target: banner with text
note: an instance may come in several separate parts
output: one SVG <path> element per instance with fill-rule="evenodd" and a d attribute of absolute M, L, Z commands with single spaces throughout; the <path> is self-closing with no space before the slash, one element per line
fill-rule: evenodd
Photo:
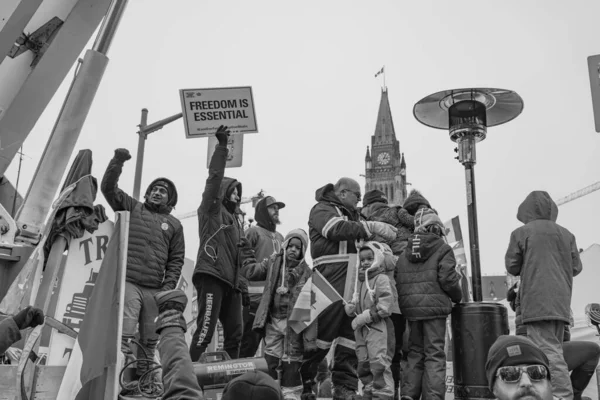
<path fill-rule="evenodd" d="M 184 89 L 180 90 L 182 110 L 186 132 L 186 138 L 197 138 L 213 136 L 221 124 L 228 127 L 232 134 L 258 133 L 252 90 L 252 87 L 231 87 L 228 88 Z"/>
<path fill-rule="evenodd" d="M 58 292 L 53 295 L 57 297 L 56 308 L 54 318 L 78 332 L 84 317 L 89 300 L 111 235 L 115 224 L 108 220 L 99 225 L 98 229 L 92 234 L 86 231 L 82 238 L 72 239 L 69 243 L 69 249 L 63 275 L 62 283 Z M 48 359 L 45 365 L 63 366 L 67 365 L 74 343 L 73 339 L 52 329 L 50 341 Z"/>

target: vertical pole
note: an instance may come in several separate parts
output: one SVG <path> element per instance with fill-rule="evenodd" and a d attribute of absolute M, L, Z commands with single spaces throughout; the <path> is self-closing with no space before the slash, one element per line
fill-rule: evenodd
<path fill-rule="evenodd" d="M 121 350 L 121 339 L 123 327 L 123 319 L 126 277 L 126 264 L 128 248 L 129 226 L 130 215 L 129 212 L 116 212 L 116 221 L 119 234 L 119 239 L 117 268 L 118 302 L 117 335 L 117 341 L 115 344 L 116 348 L 109 351 L 116 351 L 116 358 L 118 361 Z M 117 399 L 119 391 L 118 389 L 120 368 L 119 361 L 117 364 L 109 367 L 107 371 L 107 377 L 104 395 L 104 400 L 112 400 Z"/>
<path fill-rule="evenodd" d="M 146 108 L 142 109 L 141 121 L 138 132 L 139 136 L 137 152 L 133 194 L 133 199 L 139 200 L 143 164 L 145 144 L 146 136 L 145 129 L 147 125 L 148 111 Z"/>
<path fill-rule="evenodd" d="M 469 229 L 471 265 L 473 298 L 474 303 L 482 301 L 482 289 L 481 272 L 480 259 L 477 214 L 476 195 L 474 169 L 474 162 L 468 162 L 464 164 L 465 166 L 466 180 L 467 202 Z"/>
<path fill-rule="evenodd" d="M 46 264 L 46 268 L 43 274 L 43 278 L 36 296 L 34 306 L 42 310 L 46 315 L 49 306 L 56 279 L 57 279 L 62 261 L 63 254 L 67 247 L 68 241 L 64 236 L 60 235 L 55 240 L 52 245 Z"/>

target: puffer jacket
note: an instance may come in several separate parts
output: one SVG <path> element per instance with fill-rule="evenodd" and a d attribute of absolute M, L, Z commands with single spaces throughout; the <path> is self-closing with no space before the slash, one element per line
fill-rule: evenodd
<path fill-rule="evenodd" d="M 364 310 L 369 310 L 373 322 L 379 322 L 380 320 L 391 316 L 397 296 L 395 287 L 386 272 L 382 265 L 369 269 L 367 274 L 365 270 L 359 270 L 358 279 L 358 300 L 356 304 L 348 306 L 347 310 L 351 315 L 353 311 L 357 315 L 361 314 Z M 368 278 L 368 287 L 367 285 L 366 278 Z"/>
<path fill-rule="evenodd" d="M 198 211 L 200 241 L 196 264 L 193 275 L 193 282 L 197 283 L 202 275 L 209 275 L 221 280 L 232 288 L 242 291 L 246 286 L 246 280 L 240 278 L 242 259 L 239 243 L 244 236 L 242 224 L 239 219 L 239 204 L 234 204 L 229 201 L 229 196 L 237 186 L 238 197 L 242 198 L 242 184 L 233 178 L 224 177 L 224 172 L 228 150 L 226 146 L 217 145 L 209 166 L 209 174 Z"/>
<path fill-rule="evenodd" d="M 309 233 L 313 265 L 334 288 L 340 295 L 344 296 L 349 257 L 356 257 L 356 250 L 355 241 L 368 238 L 369 234 L 360 221 L 360 215 L 354 210 L 349 210 L 343 205 L 335 194 L 333 184 L 328 184 L 316 191 L 315 199 L 318 203 L 311 209 L 309 217 Z"/>
<path fill-rule="evenodd" d="M 432 233 L 421 233 L 410 236 L 406 251 L 398 259 L 396 280 L 400 309 L 403 315 L 409 320 L 419 320 L 439 318 L 446 318 L 452 311 L 452 302 L 457 303 L 462 300 L 462 292 L 460 286 L 460 275 L 455 271 L 456 263 L 454 254 L 450 246 L 444 242 L 442 238 Z"/>
<path fill-rule="evenodd" d="M 397 228 L 397 238 L 393 242 L 389 243 L 394 255 L 399 255 L 406 247 L 408 239 L 414 230 L 414 218 L 402 207 L 395 206 L 391 207 L 385 203 L 377 202 L 362 208 L 361 213 L 367 220 L 383 222 L 387 223 Z"/>
<path fill-rule="evenodd" d="M 173 194 L 168 200 L 167 204 L 159 207 L 147 202 L 141 202 L 134 199 L 118 187 L 118 180 L 122 172 L 123 162 L 114 158 L 109 163 L 101 183 L 101 190 L 110 207 L 115 211 L 130 211 L 130 221 L 126 277 L 127 281 L 141 286 L 166 290 L 175 289 L 180 277 L 185 255 L 185 244 L 183 228 L 179 220 L 170 213 L 177 202 L 177 192 L 174 183 L 165 178 L 155 179 L 148 187 L 146 195 L 156 181 L 161 180 L 168 182 L 173 188 Z"/>
<path fill-rule="evenodd" d="M 253 330 L 264 333 L 266 325 L 269 321 L 270 315 L 270 310 L 276 296 L 277 289 L 282 286 L 282 269 L 286 254 L 285 250 L 290 239 L 295 238 L 299 239 L 303 245 L 302 259 L 293 268 L 286 268 L 287 273 L 293 271 L 297 277 L 296 283 L 293 287 L 289 287 L 287 282 L 283 282 L 290 295 L 287 309 L 288 319 L 290 315 L 302 288 L 310 276 L 312 272 L 304 260 L 304 256 L 308 243 L 308 238 L 304 230 L 296 229 L 286 235 L 281 251 L 267 260 L 253 264 L 247 264 L 244 268 L 244 274 L 249 281 L 260 280 L 266 280 L 265 288 L 259 305 L 256 314 L 253 326 Z"/>
<path fill-rule="evenodd" d="M 510 242 L 505 257 L 505 264 L 507 272 L 515 276 L 520 276 L 520 299 L 523 324 L 546 320 L 558 320 L 569 323 L 573 278 L 582 271 L 582 266 L 574 235 L 565 228 L 556 223 L 558 208 L 547 192 L 541 191 L 532 191 L 519 207 L 517 217 L 524 225 L 511 232 Z"/>

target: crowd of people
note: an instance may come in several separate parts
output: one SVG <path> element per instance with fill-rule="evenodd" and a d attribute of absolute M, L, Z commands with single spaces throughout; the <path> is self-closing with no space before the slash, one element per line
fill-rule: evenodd
<path fill-rule="evenodd" d="M 224 176 L 229 132 L 223 125 L 216 133 L 218 144 L 209 165 L 209 174 L 198 211 L 200 243 L 192 281 L 198 294 L 198 317 L 190 348 L 185 343 L 186 322 L 183 315 L 188 300 L 183 291 L 175 289 L 181 273 L 185 250 L 182 225 L 170 212 L 177 202 L 177 190 L 171 180 L 159 177 L 150 184 L 142 201 L 135 200 L 117 187 L 123 164 L 131 157 L 126 149 L 117 149 L 102 180 L 101 190 L 114 211 L 126 210 L 131 212 L 123 334 L 123 352 L 127 358 L 135 357 L 129 347 L 138 324 L 140 351 L 152 355 L 157 348 L 162 365 L 163 399 L 192 400 L 204 398 L 192 368 L 211 342 L 219 320 L 223 328 L 223 348 L 232 359 L 256 356 L 261 343 L 269 373 L 252 372 L 230 381 L 221 398 L 312 400 L 329 390 L 333 399 L 392 399 L 415 400 L 444 399 L 446 390 L 446 322 L 454 304 L 465 301 L 453 251 L 445 239 L 446 230 L 437 212 L 422 194 L 413 190 L 401 206 L 390 206 L 383 192 L 373 189 L 362 197 L 359 183 L 346 177 L 315 190 L 315 204 L 309 212 L 308 232 L 298 226 L 284 236 L 278 232 L 279 213 L 286 205 L 269 195 L 255 205 L 256 226 L 244 230 L 241 208 L 242 182 Z M 524 225 L 512 232 L 505 260 L 508 273 L 520 277 L 519 285 L 511 288 L 507 296 L 517 314 L 517 330 L 514 336 L 500 336 L 489 352 L 485 371 L 490 389 L 499 400 L 522 398 L 580 400 L 600 358 L 600 345 L 568 341 L 572 280 L 582 269 L 574 235 L 556 223 L 557 206 L 546 192 L 533 191 L 519 207 L 517 217 Z M 300 332 L 291 325 L 293 309 L 306 283 L 317 271 L 343 299 L 329 306 Z M 40 319 L 30 313 L 14 319 L 19 329 Z M 138 363 L 137 379 L 146 372 L 143 363 Z M 136 384 L 121 394 L 135 396 Z M 312 265 L 304 257 L 310 248 Z"/>

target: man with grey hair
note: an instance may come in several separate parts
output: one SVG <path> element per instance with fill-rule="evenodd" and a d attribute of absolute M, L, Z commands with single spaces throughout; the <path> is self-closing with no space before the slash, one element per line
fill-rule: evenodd
<path fill-rule="evenodd" d="M 361 189 L 359 183 L 350 178 L 341 178 L 335 185 L 330 183 L 316 191 L 315 199 L 317 203 L 312 209 L 309 216 L 309 230 L 311 254 L 313 261 L 313 269 L 319 271 L 338 293 L 348 301 L 353 292 L 354 276 L 357 267 L 356 242 L 362 240 L 390 241 L 396 237 L 396 229 L 390 225 L 382 222 L 362 221 L 356 207 L 361 199 Z M 355 349 L 354 332 L 351 326 L 352 317 L 347 316 L 344 310 L 344 304 L 340 301 L 331 305 L 320 314 L 317 320 L 317 335 L 316 348 L 305 349 L 301 373 L 304 388 L 302 399 L 315 399 L 312 389 L 319 364 L 329 351 L 333 341 L 337 338 L 332 371 L 333 399 L 353 399 L 357 392 L 358 380 L 356 372 L 357 360 Z"/>

